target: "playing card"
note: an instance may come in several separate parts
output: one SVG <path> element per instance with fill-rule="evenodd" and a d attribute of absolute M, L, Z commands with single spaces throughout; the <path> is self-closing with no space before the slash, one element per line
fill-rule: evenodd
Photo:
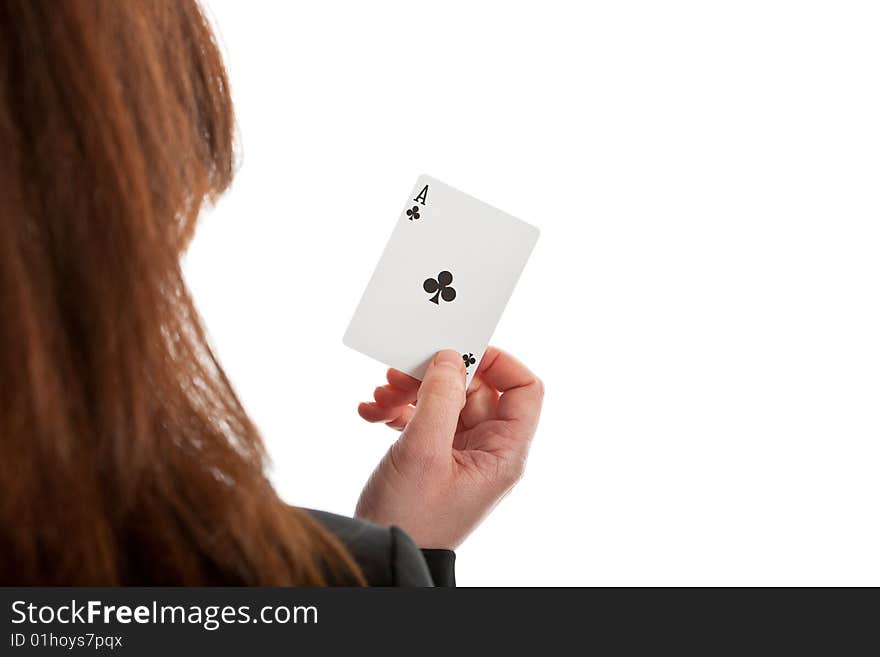
<path fill-rule="evenodd" d="M 345 345 L 420 379 L 436 351 L 449 348 L 460 352 L 467 368 L 467 383 L 473 377 L 496 326 L 539 235 L 538 229 L 424 174 L 416 182 L 343 338 Z"/>

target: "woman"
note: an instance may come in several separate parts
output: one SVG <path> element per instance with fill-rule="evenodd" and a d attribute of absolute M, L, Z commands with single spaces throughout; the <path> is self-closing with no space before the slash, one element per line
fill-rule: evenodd
<path fill-rule="evenodd" d="M 285 506 L 266 479 L 263 444 L 210 349 L 184 282 L 179 260 L 193 234 L 199 210 L 227 189 L 233 174 L 233 114 L 225 71 L 207 22 L 194 1 L 169 0 L 152 2 L 4 0 L 0 9 L 0 397 L 0 584 L 77 585 L 287 585 L 452 583 L 452 551 L 520 476 L 541 405 L 541 383 L 511 356 L 490 348 L 467 396 L 462 358 L 454 352 L 439 353 L 421 383 L 395 370 L 359 412 L 369 422 L 383 422 L 402 432 L 366 485 L 353 520 Z"/>

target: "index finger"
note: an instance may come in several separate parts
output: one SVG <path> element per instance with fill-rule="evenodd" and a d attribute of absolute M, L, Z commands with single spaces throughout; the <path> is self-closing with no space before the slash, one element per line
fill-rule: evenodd
<path fill-rule="evenodd" d="M 539 419 L 544 390 L 543 383 L 525 365 L 503 350 L 489 346 L 486 351 L 477 372 L 484 381 L 502 393 L 499 401 L 498 412 L 500 419 L 520 422 L 533 431 Z"/>

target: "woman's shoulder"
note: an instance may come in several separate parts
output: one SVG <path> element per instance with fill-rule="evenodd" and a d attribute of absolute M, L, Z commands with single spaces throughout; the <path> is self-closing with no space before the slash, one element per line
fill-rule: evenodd
<path fill-rule="evenodd" d="M 433 580 L 424 555 L 406 533 L 398 528 L 379 525 L 363 520 L 310 509 L 303 509 L 342 542 L 356 560 L 369 584 L 373 586 L 433 586 Z"/>

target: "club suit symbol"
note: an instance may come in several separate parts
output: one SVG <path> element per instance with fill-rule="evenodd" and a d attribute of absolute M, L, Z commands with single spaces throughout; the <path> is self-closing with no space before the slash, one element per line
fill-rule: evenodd
<path fill-rule="evenodd" d="M 467 371 L 470 366 L 475 364 L 476 361 L 474 357 L 473 353 L 465 353 L 461 355 Z"/>
<path fill-rule="evenodd" d="M 429 301 L 439 305 L 440 298 L 447 302 L 452 302 L 456 297 L 456 290 L 451 285 L 454 276 L 448 271 L 441 271 L 436 278 L 428 278 L 423 283 L 423 289 L 429 294 L 433 294 Z"/>
<path fill-rule="evenodd" d="M 411 209 L 406 209 L 406 213 L 410 221 L 417 220 L 420 218 L 419 206 L 414 205 Z"/>

